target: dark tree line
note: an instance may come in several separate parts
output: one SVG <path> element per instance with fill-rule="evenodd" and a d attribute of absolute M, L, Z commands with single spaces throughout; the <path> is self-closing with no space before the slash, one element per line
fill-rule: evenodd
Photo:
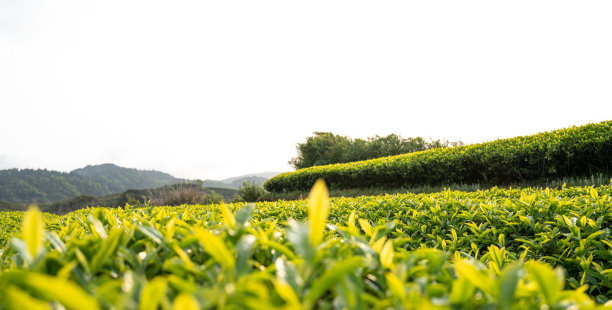
<path fill-rule="evenodd" d="M 129 189 L 138 189 L 155 188 L 174 183 L 184 181 L 163 173 L 154 171 L 147 171 L 120 167 L 110 164 L 94 166 L 88 166 L 68 173 L 48 170 L 18 169 L 0 170 L 0 201 L 26 203 L 47 203 L 70 198 L 81 195 L 100 196 L 123 192 Z"/>
<path fill-rule="evenodd" d="M 455 146 L 463 145 L 462 141 L 432 140 L 427 140 L 421 137 L 409 138 L 404 138 L 395 134 L 391 134 L 383 137 L 379 136 L 371 137 L 367 139 L 353 139 L 349 137 L 334 134 L 330 132 L 313 132 L 314 135 L 307 138 L 306 141 L 297 145 L 298 156 L 288 162 L 296 169 L 300 169 L 315 166 L 339 163 L 344 163 L 402 154 L 426 150 L 432 148 Z"/>

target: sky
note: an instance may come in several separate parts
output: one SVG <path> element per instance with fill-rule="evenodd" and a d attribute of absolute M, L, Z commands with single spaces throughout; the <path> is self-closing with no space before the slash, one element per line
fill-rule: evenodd
<path fill-rule="evenodd" d="M 67 171 L 93 164 L 112 163 L 125 167 L 160 170 L 181 178 L 218 179 L 265 171 L 291 171 L 288 161 L 297 155 L 296 145 L 318 130 L 359 138 L 397 134 L 410 137 L 456 140 L 473 143 L 541 132 L 612 119 L 612 1 L 338 1 L 332 0 L 280 1 L 30 0 L 0 0 L 0 168 L 39 168 Z"/>

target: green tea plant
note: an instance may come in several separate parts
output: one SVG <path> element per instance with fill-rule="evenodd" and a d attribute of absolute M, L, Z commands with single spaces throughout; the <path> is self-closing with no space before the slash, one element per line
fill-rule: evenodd
<path fill-rule="evenodd" d="M 571 188 L 556 191 L 531 189 L 515 190 L 494 190 L 470 193 L 448 191 L 429 195 L 399 195 L 330 199 L 323 183 L 317 182 L 307 201 L 223 205 L 105 209 L 94 208 L 71 213 L 63 217 L 43 215 L 33 208 L 24 216 L 1 212 L 2 222 L 11 217 L 11 227 L 19 227 L 0 254 L 0 309 L 359 309 L 590 309 L 605 308 L 610 262 L 601 259 L 610 253 L 609 235 L 611 186 Z M 531 258 L 560 262 L 557 267 Z M 596 294 L 598 304 L 589 295 L 589 291 Z M 571 268 L 564 271 L 562 262 Z M 585 273 L 576 272 L 576 266 Z"/>
<path fill-rule="evenodd" d="M 501 185 L 527 181 L 549 180 L 570 177 L 584 177 L 599 174 L 612 175 L 612 120 L 599 123 L 591 124 L 532 135 L 498 140 L 490 142 L 449 148 L 439 148 L 418 152 L 351 163 L 316 166 L 278 175 L 268 180 L 264 185 L 267 191 L 275 193 L 283 193 L 295 191 L 307 191 L 317 179 L 322 178 L 334 189 L 368 188 L 373 187 L 396 188 L 428 185 L 465 184 Z"/>

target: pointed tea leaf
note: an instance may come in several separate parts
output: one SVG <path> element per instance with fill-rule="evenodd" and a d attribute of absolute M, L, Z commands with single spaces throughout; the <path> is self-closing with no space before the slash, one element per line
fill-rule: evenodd
<path fill-rule="evenodd" d="M 28 251 L 32 257 L 32 259 L 36 257 L 43 243 L 44 227 L 42 220 L 41 213 L 36 206 L 32 206 L 26 213 L 25 218 L 23 224 L 23 237 L 25 242 L 27 246 Z"/>
<path fill-rule="evenodd" d="M 308 213 L 310 224 L 310 242 L 315 246 L 321 243 L 329 211 L 329 194 L 325 183 L 322 179 L 318 179 L 309 194 L 308 203 Z"/>

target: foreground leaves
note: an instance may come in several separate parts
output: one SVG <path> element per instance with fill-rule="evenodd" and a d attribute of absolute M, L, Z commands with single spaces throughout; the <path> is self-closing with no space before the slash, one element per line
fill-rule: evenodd
<path fill-rule="evenodd" d="M 612 187 L 574 188 L 561 191 L 513 190 L 495 190 L 477 193 L 445 192 L 433 195 L 402 195 L 337 199 L 328 204 L 324 195 L 311 200 L 312 212 L 305 202 L 281 202 L 255 205 L 189 206 L 178 208 L 159 207 L 142 209 L 91 209 L 52 219 L 40 215 L 50 231 L 36 231 L 33 218 L 22 221 L 22 233 L 3 249 L 0 255 L 0 309 L 207 309 L 545 309 L 592 309 L 605 302 L 610 273 L 609 251 L 610 197 Z M 532 259 L 547 260 L 566 267 L 566 271 Z M 40 235 L 36 253 L 28 246 L 37 242 L 30 235 Z"/>

